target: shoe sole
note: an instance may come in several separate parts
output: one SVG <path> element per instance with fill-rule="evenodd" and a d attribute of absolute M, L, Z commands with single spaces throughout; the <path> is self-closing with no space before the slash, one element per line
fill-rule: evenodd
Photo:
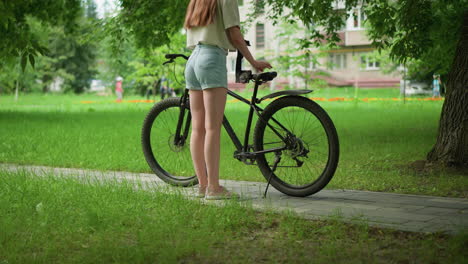
<path fill-rule="evenodd" d="M 230 196 L 205 196 L 205 199 L 208 200 L 224 200 L 233 199 L 237 199 L 240 197 L 236 195 L 232 195 Z"/>

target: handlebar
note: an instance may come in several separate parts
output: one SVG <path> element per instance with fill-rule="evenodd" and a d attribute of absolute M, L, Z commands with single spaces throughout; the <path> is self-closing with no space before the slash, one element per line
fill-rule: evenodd
<path fill-rule="evenodd" d="M 182 57 L 187 60 L 189 59 L 189 57 L 185 55 L 181 54 L 166 54 L 165 57 L 167 59 L 173 60 L 179 57 Z"/>
<path fill-rule="evenodd" d="M 162 64 L 165 65 L 170 63 L 173 63 L 176 58 L 181 57 L 187 60 L 189 59 L 189 56 L 188 56 L 181 54 L 166 54 L 165 57 L 166 59 L 170 59 Z"/>
<path fill-rule="evenodd" d="M 238 50 L 237 54 L 236 65 L 236 83 L 247 83 L 251 80 L 262 83 L 267 82 L 273 80 L 277 76 L 277 72 L 267 72 L 256 74 L 252 74 L 252 71 L 248 71 L 242 70 L 242 62 L 243 56 Z M 164 66 L 169 63 L 173 63 L 176 58 L 181 57 L 188 61 L 189 57 L 183 54 L 165 54 L 165 58 L 169 60 L 163 63 Z M 250 47 L 250 42 L 246 40 L 246 45 Z"/>

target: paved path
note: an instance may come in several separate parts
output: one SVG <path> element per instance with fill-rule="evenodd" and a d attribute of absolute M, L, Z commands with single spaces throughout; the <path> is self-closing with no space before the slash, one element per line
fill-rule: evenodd
<path fill-rule="evenodd" d="M 435 232 L 456 233 L 468 231 L 468 199 L 427 196 L 348 190 L 324 190 L 314 195 L 304 198 L 289 197 L 270 187 L 266 199 L 262 198 L 266 183 L 222 180 L 222 184 L 241 195 L 242 200 L 251 202 L 253 207 L 262 210 L 268 210 L 272 209 L 277 211 L 290 210 L 307 219 L 321 219 L 338 216 L 345 221 L 366 221 L 369 225 L 416 232 Z M 57 168 L 38 166 L 22 166 L 7 164 L 0 164 L 0 169 L 11 171 L 33 171 L 37 176 L 50 175 L 59 175 L 91 178 L 96 180 L 105 179 L 130 180 L 145 183 L 153 188 L 164 187 L 168 186 L 153 174 L 120 172 L 105 172 L 89 170 Z M 177 188 L 190 197 L 194 197 L 195 188 Z M 221 204 L 218 201 L 207 201 L 207 203 Z"/>

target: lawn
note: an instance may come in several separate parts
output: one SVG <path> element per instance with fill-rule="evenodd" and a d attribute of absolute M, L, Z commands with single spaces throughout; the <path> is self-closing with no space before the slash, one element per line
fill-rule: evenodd
<path fill-rule="evenodd" d="M 341 151 L 339 166 L 335 176 L 327 187 L 333 189 L 337 188 L 460 197 L 468 197 L 468 177 L 456 172 L 428 171 L 421 174 L 410 169 L 408 165 L 414 161 L 423 159 L 435 142 L 442 101 L 395 101 L 390 98 L 399 98 L 398 89 L 360 89 L 356 101 L 317 101 L 329 114 L 336 125 L 340 139 Z M 18 102 L 14 102 L 13 97 L 2 95 L 0 99 L 0 161 L 6 163 L 47 165 L 52 166 L 140 172 L 151 172 L 144 159 L 140 144 L 140 131 L 143 120 L 153 103 L 114 103 L 113 97 L 100 97 L 92 95 L 73 96 L 69 95 L 21 95 Z M 222 137 L 221 178 L 254 181 L 265 181 L 257 167 L 244 165 L 231 157 L 235 149 L 224 131 Z M 246 119 L 247 108 L 239 102 L 228 102 L 226 110 L 226 115 L 240 137 L 243 133 L 242 126 Z M 309 96 L 316 98 L 352 98 L 356 92 L 351 88 L 343 89 L 319 89 Z M 365 98 L 384 98 L 389 100 L 381 101 L 366 101 Z M 135 100 L 143 98 L 134 96 L 126 99 Z"/>
<path fill-rule="evenodd" d="M 352 225 L 343 223 L 339 216 L 325 221 L 306 221 L 291 213 L 257 212 L 248 204 L 228 200 L 223 207 L 206 204 L 201 200 L 188 200 L 178 193 L 135 189 L 132 183 L 82 181 L 51 175 L 40 177 L 24 172 L 12 173 L 0 171 L 0 263 L 92 263 L 96 262 L 141 263 L 248 263 L 252 262 L 277 263 L 371 263 L 465 263 L 467 237 L 464 233 L 454 236 L 402 232 L 370 227 L 362 221 Z M 109 170 L 149 172 L 140 147 L 140 133 L 142 122 L 153 103 L 124 102 L 117 105 L 112 97 L 57 95 L 24 95 L 15 103 L 12 96 L 0 96 L 0 161 L 4 163 L 29 164 Z M 435 171 L 422 174 L 409 170 L 408 164 L 423 157 L 434 143 L 442 102 L 413 100 L 405 103 L 390 98 L 398 98 L 398 91 L 394 89 L 360 90 L 358 101 L 318 101 L 331 116 L 338 130 L 341 146 L 341 158 L 337 173 L 327 188 L 338 188 L 467 197 L 468 182 L 465 175 Z M 234 148 L 224 132 L 222 152 L 221 178 L 264 181 L 263 177 L 256 166 L 243 166 L 231 158 Z M 240 124 L 245 121 L 247 109 L 238 102 L 228 102 L 226 113 L 237 132 L 242 135 Z M 353 98 L 354 90 L 323 89 L 315 92 L 310 97 L 323 98 Z M 367 101 L 363 98 L 384 98 L 392 100 L 380 101 Z M 126 100 L 142 100 L 135 96 Z"/>
<path fill-rule="evenodd" d="M 111 180 L 98 183 L 88 179 L 87 184 L 72 178 L 62 178 L 52 175 L 41 177 L 24 172 L 13 173 L 0 171 L 0 263 L 466 263 L 467 254 L 466 250 L 467 234 L 452 236 L 401 232 L 368 227 L 364 221 L 354 225 L 344 224 L 338 217 L 325 221 L 305 221 L 292 214 L 258 213 L 250 206 L 234 201 L 226 201 L 223 207 L 203 204 L 202 200 L 187 200 L 182 195 L 172 192 L 135 189 L 133 184 L 128 182 L 118 183 Z"/>

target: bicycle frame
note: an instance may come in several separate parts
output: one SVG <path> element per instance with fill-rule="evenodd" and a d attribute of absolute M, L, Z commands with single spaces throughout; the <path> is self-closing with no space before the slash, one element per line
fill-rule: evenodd
<path fill-rule="evenodd" d="M 254 111 L 260 119 L 261 117 L 261 113 L 264 109 L 257 105 L 257 94 L 259 82 L 256 82 L 251 100 L 250 101 L 232 91 L 228 90 L 228 94 L 238 100 L 250 106 L 247 122 L 244 138 L 244 143 L 242 144 L 227 118 L 224 114 L 222 124 L 230 138 L 236 148 L 236 152 L 234 157 L 248 164 L 253 164 L 253 162 L 248 163 L 248 159 L 254 160 L 257 155 L 268 153 L 281 151 L 287 148 L 286 146 L 273 148 L 260 151 L 250 151 L 249 138 L 251 130 Z M 189 98 L 188 89 L 186 89 L 184 94 L 181 98 L 181 102 L 180 113 L 175 136 L 174 143 L 179 146 L 185 144 L 187 138 L 191 120 L 191 116 L 189 111 L 187 118 L 185 119 L 185 109 L 189 109 Z M 285 139 L 271 124 L 267 123 L 267 126 L 271 128 L 274 133 L 283 141 L 285 141 Z M 289 131 L 280 123 L 276 120 L 272 119 L 277 125 L 286 131 L 288 135 L 294 135 Z M 183 131 L 183 136 L 181 136 L 182 127 Z M 183 124 L 185 120 L 185 126 L 183 129 Z"/>

